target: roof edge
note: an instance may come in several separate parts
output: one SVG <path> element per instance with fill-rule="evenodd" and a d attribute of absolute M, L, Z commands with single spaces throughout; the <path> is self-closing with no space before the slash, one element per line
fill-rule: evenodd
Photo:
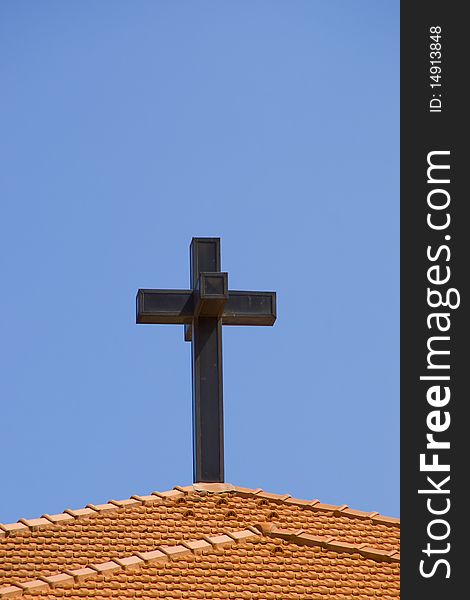
<path fill-rule="evenodd" d="M 349 508 L 347 505 L 339 505 L 323 504 L 318 500 L 304 500 L 292 497 L 288 494 L 281 495 L 264 491 L 260 488 L 253 489 L 237 486 L 227 483 L 197 483 L 187 486 L 176 486 L 172 489 L 162 492 L 155 491 L 148 495 L 133 495 L 129 499 L 119 500 L 110 500 L 106 503 L 97 505 L 89 504 L 84 508 L 74 510 L 66 508 L 63 513 L 51 515 L 43 514 L 40 518 L 28 519 L 21 518 L 15 523 L 4 524 L 0 523 L 0 538 L 17 533 L 23 533 L 94 515 L 104 512 L 117 510 L 136 505 L 147 505 L 168 500 L 177 500 L 187 495 L 195 493 L 221 494 L 226 493 L 233 493 L 241 497 L 254 497 L 271 502 L 295 506 L 305 509 L 361 519 L 370 519 L 373 523 L 392 526 L 399 526 L 400 519 L 381 515 L 377 512 L 368 512 Z"/>

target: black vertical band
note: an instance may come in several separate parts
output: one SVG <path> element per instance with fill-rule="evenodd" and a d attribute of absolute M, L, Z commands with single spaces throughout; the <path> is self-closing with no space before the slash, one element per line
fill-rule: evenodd
<path fill-rule="evenodd" d="M 222 368 L 222 327 L 220 318 L 202 318 L 194 318 L 192 329 L 193 413 L 193 477 L 195 482 L 224 482 L 223 402 Z M 190 246 L 191 288 L 195 289 L 201 272 L 217 272 L 221 271 L 220 238 L 193 238 Z"/>
<path fill-rule="evenodd" d="M 468 117 L 464 92 L 467 75 L 467 55 L 468 26 L 462 2 L 422 1 L 401 3 L 401 527 L 401 600 L 459 598 L 467 587 L 465 542 L 468 537 L 467 517 L 462 509 L 467 500 L 468 467 L 461 468 L 469 453 L 467 423 L 464 417 L 468 396 L 466 381 L 468 366 L 468 262 L 470 254 L 468 240 L 468 193 L 462 184 L 468 173 L 466 139 Z"/>
<path fill-rule="evenodd" d="M 195 482 L 224 482 L 223 402 L 222 369 L 222 336 L 220 319 L 214 318 L 199 318 L 194 321 L 192 350 L 193 386 L 193 438 L 194 442 L 193 469 Z"/>
<path fill-rule="evenodd" d="M 196 287 L 197 281 L 201 272 L 217 272 L 221 270 L 220 238 L 193 238 L 190 247 L 190 286 L 192 290 Z"/>

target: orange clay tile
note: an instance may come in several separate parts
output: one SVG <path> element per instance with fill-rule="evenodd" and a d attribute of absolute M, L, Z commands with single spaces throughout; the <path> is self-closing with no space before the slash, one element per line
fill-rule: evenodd
<path fill-rule="evenodd" d="M 131 506 L 140 505 L 141 503 L 140 501 L 135 499 L 135 498 L 136 497 L 123 500 L 110 500 L 107 502 L 121 508 L 123 507 L 127 507 Z"/>
<path fill-rule="evenodd" d="M 114 511 L 118 508 L 115 504 L 107 503 L 97 505 L 89 503 L 90 504 L 87 504 L 86 508 L 89 508 L 96 512 L 97 511 L 110 511 L 110 510 Z"/>
<path fill-rule="evenodd" d="M 315 510 L 334 511 L 338 510 L 339 506 L 317 502 L 318 503 L 312 504 L 313 509 Z"/>
<path fill-rule="evenodd" d="M 364 544 L 352 544 L 330 536 L 324 538 L 304 533 L 299 535 L 293 530 L 290 536 L 288 530 L 274 530 L 266 534 L 270 537 L 284 539 L 292 543 L 311 546 L 319 546 L 337 552 L 341 552 L 358 553 L 366 557 L 378 560 L 383 560 L 399 562 L 399 558 L 395 551 L 388 551 L 370 547 Z"/>
<path fill-rule="evenodd" d="M 201 553 L 208 550 L 212 548 L 211 544 L 205 540 L 191 540 L 187 541 L 182 541 L 181 544 L 186 548 L 195 553 Z"/>
<path fill-rule="evenodd" d="M 168 556 L 160 549 L 157 549 L 153 551 L 141 552 L 136 552 L 136 556 L 141 559 L 146 563 L 152 563 L 158 561 L 164 562 L 168 560 Z"/>
<path fill-rule="evenodd" d="M 254 539 L 258 536 L 258 533 L 253 533 L 253 531 L 251 530 L 243 530 L 241 531 L 225 531 L 224 533 L 230 537 L 235 541 L 237 542 L 241 542 Z"/>
<path fill-rule="evenodd" d="M 186 555 L 191 552 L 189 549 L 181 544 L 175 545 L 163 545 L 158 547 L 158 550 L 164 554 L 168 557 L 172 559 L 180 557 L 182 555 Z"/>
<path fill-rule="evenodd" d="M 156 491 L 152 492 L 152 494 L 165 499 L 178 499 L 182 497 L 184 497 L 185 493 L 177 490 L 176 489 L 172 489 L 164 492 L 160 492 Z"/>
<path fill-rule="evenodd" d="M 24 591 L 22 588 L 15 585 L 11 585 L 13 586 L 6 586 L 2 588 L 0 588 L 0 598 L 11 598 L 15 597 L 22 596 Z"/>
<path fill-rule="evenodd" d="M 352 586 L 356 580 L 364 598 L 393 598 L 399 595 L 399 520 L 373 513 L 350 509 L 345 505 L 322 504 L 317 500 L 299 500 L 284 494 L 276 494 L 224 484 L 197 484 L 98 505 L 90 504 L 84 509 L 68 510 L 58 515 L 44 515 L 39 519 L 20 519 L 19 523 L 0 525 L 0 598 L 24 596 L 25 600 L 53 600 L 66 585 L 67 600 L 116 597 L 125 600 L 143 595 L 141 590 L 152 589 L 152 598 L 199 600 L 210 594 L 216 600 L 232 597 L 275 600 L 280 597 L 313 598 L 327 595 L 331 599 L 352 596 Z M 356 578 L 341 578 L 342 569 L 358 574 Z"/>
<path fill-rule="evenodd" d="M 2 530 L 6 533 L 21 532 L 27 531 L 29 529 L 28 526 L 23 523 L 19 522 L 15 523 L 7 524 L 1 524 L 0 526 Z"/>
<path fill-rule="evenodd" d="M 142 495 L 144 496 L 139 495 L 135 495 L 131 496 L 131 499 L 137 500 L 141 503 L 146 504 L 153 504 L 151 503 L 162 501 L 155 495 L 152 494 L 148 495 Z"/>
<path fill-rule="evenodd" d="M 81 581 L 86 579 L 87 578 L 96 574 L 96 570 L 93 569 L 88 567 L 85 567 L 85 568 L 69 570 L 65 570 L 64 572 L 69 575 L 73 577 L 75 581 Z"/>
<path fill-rule="evenodd" d="M 175 489 L 179 489 L 183 490 L 184 489 L 191 488 L 195 491 L 205 491 L 211 493 L 217 493 L 229 491 L 235 491 L 236 487 L 231 484 L 227 483 L 197 483 L 190 486 L 185 487 L 187 488 L 180 488 L 179 486 L 175 486 Z"/>
<path fill-rule="evenodd" d="M 62 573 L 0 588 L 0 598 L 22 597 L 26 600 L 63 598 L 64 594 L 59 588 L 69 586 L 68 599 L 119 597 L 123 600 L 145 595 L 145 590 L 151 591 L 151 598 L 175 598 L 190 599 L 207 597 L 207 592 L 215 600 L 223 600 L 235 592 L 239 598 L 277 600 L 281 595 L 286 598 L 327 597 L 331 599 L 355 596 L 367 600 L 399 598 L 399 569 L 397 559 L 390 552 L 338 542 L 328 542 L 327 553 L 319 551 L 319 547 L 304 545 L 300 539 L 306 535 L 297 536 L 293 530 L 290 541 L 275 542 L 275 530 L 265 538 L 257 536 L 241 541 L 243 531 L 238 531 L 229 544 L 224 535 L 211 537 L 225 544 L 208 549 L 208 554 L 194 553 L 185 547 L 178 561 L 161 562 L 161 551 L 148 552 L 145 561 L 133 556 L 91 565 L 75 572 Z M 176 554 L 182 546 L 174 545 L 173 552 L 168 545 L 165 551 Z M 318 544 L 325 546 L 324 541 L 317 539 Z M 198 548 L 197 540 L 193 540 L 193 546 Z"/>
<path fill-rule="evenodd" d="M 297 506 L 311 506 L 312 504 L 316 504 L 320 502 L 317 500 L 306 500 L 289 497 L 285 501 L 286 504 Z"/>
<path fill-rule="evenodd" d="M 227 535 L 225 534 L 220 534 L 222 535 L 210 536 L 204 536 L 203 540 L 204 539 L 210 544 L 216 547 L 219 547 L 232 544 L 233 543 L 233 539 Z"/>
<path fill-rule="evenodd" d="M 88 507 L 88 508 L 77 509 L 73 510 L 69 509 L 64 510 L 64 513 L 70 515 L 75 518 L 92 515 L 95 511 L 92 509 Z"/>
<path fill-rule="evenodd" d="M 235 489 L 236 493 L 242 497 L 246 497 L 249 496 L 249 497 L 257 495 L 264 491 L 260 488 L 253 489 L 237 486 L 235 486 L 234 490 Z"/>
<path fill-rule="evenodd" d="M 26 591 L 38 591 L 49 588 L 49 585 L 45 581 L 38 579 L 34 580 L 32 580 L 25 582 L 16 584 L 21 588 Z"/>
<path fill-rule="evenodd" d="M 358 510 L 349 508 L 346 508 L 341 512 L 349 516 L 361 518 L 371 518 L 375 513 Z"/>
<path fill-rule="evenodd" d="M 52 588 L 59 587 L 65 587 L 73 585 L 74 581 L 74 577 L 66 573 L 60 573 L 58 574 L 42 577 L 40 578 L 44 581 Z"/>
<path fill-rule="evenodd" d="M 273 536 L 278 537 L 282 537 L 287 538 L 293 540 L 297 543 L 303 544 L 311 546 L 322 546 L 327 543 L 335 539 L 331 536 L 327 536 L 325 537 L 321 536 L 317 536 L 310 534 L 306 533 L 302 533 L 297 536 L 286 536 L 285 533 L 280 535 L 273 532 Z"/>
<path fill-rule="evenodd" d="M 298 530 L 288 529 L 275 526 L 272 528 L 264 528 L 267 532 L 282 538 L 288 539 L 293 536 L 300 536 L 304 534 L 304 530 L 300 529 Z"/>
<path fill-rule="evenodd" d="M 134 569 L 136 568 L 144 562 L 142 559 L 137 556 L 129 556 L 131 557 L 115 558 L 113 560 L 124 569 Z"/>
<path fill-rule="evenodd" d="M 75 518 L 74 517 L 70 515 L 65 513 L 60 513 L 62 514 L 56 514 L 52 515 L 46 514 L 42 515 L 43 517 L 44 518 L 54 524 L 72 520 Z"/>
<path fill-rule="evenodd" d="M 193 491 L 193 485 L 188 485 L 190 486 L 174 486 L 174 488 L 173 489 L 184 493 L 188 493 Z"/>
<path fill-rule="evenodd" d="M 333 539 L 329 541 L 323 541 L 322 546 L 328 549 L 328 550 L 332 550 L 338 552 L 350 551 L 353 552 L 357 551 L 359 548 L 353 544 L 347 542 L 341 541 L 336 541 Z"/>
<path fill-rule="evenodd" d="M 41 527 L 46 525 L 50 525 L 50 521 L 42 517 L 41 518 L 31 519 L 19 519 L 18 523 L 21 523 L 25 525 L 29 528 L 33 530 L 35 530 Z"/>
<path fill-rule="evenodd" d="M 99 573 L 109 574 L 122 568 L 119 564 L 114 561 L 106 561 L 108 562 L 101 563 L 91 564 L 89 568 Z"/>
<path fill-rule="evenodd" d="M 372 517 L 372 521 L 379 523 L 387 524 L 391 525 L 395 525 L 399 524 L 399 519 L 392 517 L 388 517 L 380 515 L 376 515 Z"/>
<path fill-rule="evenodd" d="M 261 491 L 257 494 L 257 498 L 261 498 L 269 500 L 276 502 L 283 502 L 291 497 L 290 496 L 289 494 L 282 495 Z"/>

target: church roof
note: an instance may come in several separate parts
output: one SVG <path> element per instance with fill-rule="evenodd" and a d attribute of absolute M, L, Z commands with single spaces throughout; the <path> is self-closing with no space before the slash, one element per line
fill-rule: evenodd
<path fill-rule="evenodd" d="M 26 600 L 45 598 L 164 598 L 262 599 L 267 600 L 314 598 L 395 598 L 399 596 L 399 519 L 333 505 L 224 484 L 195 484 L 174 489 L 83 508 L 0 526 L 0 598 L 22 597 Z"/>

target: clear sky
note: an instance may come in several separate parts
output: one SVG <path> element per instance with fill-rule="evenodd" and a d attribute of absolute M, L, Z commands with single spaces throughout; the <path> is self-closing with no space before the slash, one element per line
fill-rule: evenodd
<path fill-rule="evenodd" d="M 0 203 L 0 331 L 0 448 L 1 466 L 0 523 L 192 483 L 190 344 L 184 342 L 182 326 L 135 325 L 135 295 L 138 288 L 187 288 L 189 281 L 189 244 L 192 236 L 221 236 L 223 266 L 232 289 L 275 290 L 278 295 L 278 319 L 274 327 L 224 327 L 224 365 L 226 473 L 227 482 L 397 516 L 399 493 L 399 2 L 370 0 L 94 1 L 3 0 L 0 4 Z"/>

